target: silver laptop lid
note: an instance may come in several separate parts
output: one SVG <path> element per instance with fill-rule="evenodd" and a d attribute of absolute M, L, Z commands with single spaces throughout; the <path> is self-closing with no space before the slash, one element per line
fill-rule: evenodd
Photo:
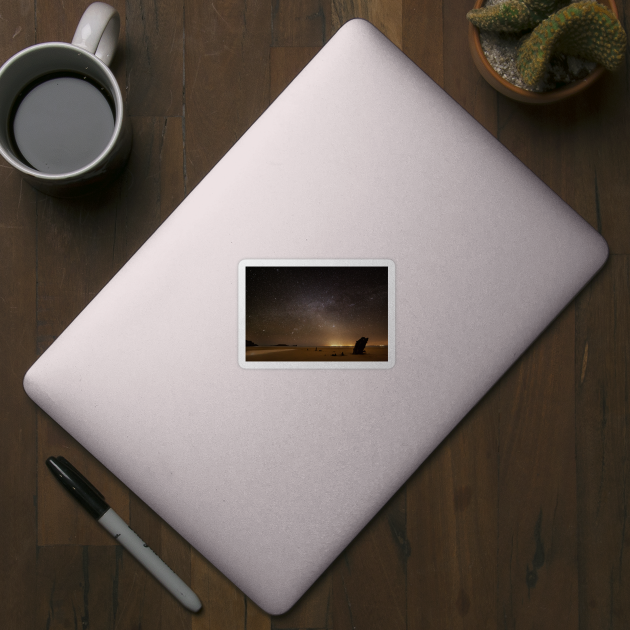
<path fill-rule="evenodd" d="M 25 375 L 25 391 L 39 405 L 261 607 L 274 615 L 288 609 L 604 263 L 608 247 L 599 235 L 367 21 L 354 20 L 344 26 L 266 112 Z M 377 340 L 382 360 L 351 359 L 332 368 L 337 356 L 305 362 L 300 342 L 263 336 L 262 311 L 273 322 L 281 318 L 323 328 L 320 344 L 328 347 L 367 337 Z M 351 286 L 363 306 L 369 296 L 380 302 L 376 325 L 361 319 L 354 331 L 344 322 L 344 339 L 334 339 L 333 325 L 354 303 L 346 297 L 323 299 L 309 275 L 320 268 L 368 268 L 385 268 L 387 280 L 327 279 L 324 287 Z M 248 269 L 276 269 L 302 285 L 300 307 L 261 310 L 247 303 Z M 258 286 L 256 299 L 272 301 L 275 289 Z M 287 343 L 265 356 L 263 346 Z M 248 326 L 248 314 L 260 319 Z"/>

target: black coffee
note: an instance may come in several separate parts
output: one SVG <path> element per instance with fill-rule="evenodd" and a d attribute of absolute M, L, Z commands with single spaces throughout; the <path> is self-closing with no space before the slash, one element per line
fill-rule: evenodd
<path fill-rule="evenodd" d="M 56 74 L 41 78 L 27 86 L 18 97 L 14 106 L 11 129 L 16 152 L 23 161 L 35 169 L 44 173 L 57 174 L 72 172 L 84 167 L 98 157 L 106 147 L 112 137 L 114 129 L 114 109 L 111 97 L 105 88 L 80 75 L 68 74 Z"/>

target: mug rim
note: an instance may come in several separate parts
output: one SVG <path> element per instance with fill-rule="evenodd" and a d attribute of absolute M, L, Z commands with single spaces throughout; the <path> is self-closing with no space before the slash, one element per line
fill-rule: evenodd
<path fill-rule="evenodd" d="M 7 152 L 0 142 L 0 153 L 9 164 L 24 174 L 28 175 L 42 181 L 55 182 L 62 182 L 66 180 L 73 180 L 93 170 L 98 170 L 99 163 L 106 161 L 108 155 L 115 146 L 123 128 L 124 104 L 122 93 L 115 77 L 109 67 L 95 55 L 75 45 L 63 42 L 45 42 L 27 47 L 10 57 L 0 68 L 0 81 L 9 66 L 20 58 L 28 55 L 37 50 L 44 48 L 63 48 L 73 52 L 78 51 L 83 54 L 90 55 L 90 60 L 96 63 L 106 74 L 111 84 L 108 88 L 113 92 L 116 110 L 114 129 L 109 142 L 100 154 L 92 161 L 77 170 L 64 173 L 52 174 L 44 173 L 26 165 Z"/>

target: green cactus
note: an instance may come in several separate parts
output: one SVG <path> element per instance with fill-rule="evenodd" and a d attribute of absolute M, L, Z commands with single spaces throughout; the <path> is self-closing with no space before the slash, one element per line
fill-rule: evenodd
<path fill-rule="evenodd" d="M 508 0 L 499 4 L 469 11 L 466 16 L 474 25 L 483 30 L 512 33 L 532 29 L 559 8 L 567 4 L 568 0 Z"/>
<path fill-rule="evenodd" d="M 548 63 L 553 53 L 562 53 L 571 55 L 600 64 L 609 70 L 617 69 L 624 56 L 627 40 L 625 32 L 614 14 L 607 8 L 595 2 L 586 0 L 568 5 L 539 24 L 523 42 L 519 49 L 517 60 L 517 68 L 523 79 L 528 85 L 533 85 L 543 78 L 548 67 Z"/>

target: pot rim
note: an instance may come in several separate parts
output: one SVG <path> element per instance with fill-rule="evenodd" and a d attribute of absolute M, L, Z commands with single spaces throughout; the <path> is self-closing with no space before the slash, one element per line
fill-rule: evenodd
<path fill-rule="evenodd" d="M 469 21 L 468 26 L 468 35 L 470 48 L 474 63 L 482 76 L 493 88 L 508 97 L 518 101 L 543 104 L 562 100 L 580 92 L 598 80 L 603 74 L 605 70 L 600 64 L 583 79 L 545 92 L 532 92 L 519 87 L 509 82 L 496 72 L 487 59 L 483 51 L 480 40 L 479 29 Z M 601 4 L 608 6 L 618 19 L 618 12 L 614 0 L 605 0 Z M 473 8 L 477 9 L 483 7 L 485 0 L 476 0 Z"/>

